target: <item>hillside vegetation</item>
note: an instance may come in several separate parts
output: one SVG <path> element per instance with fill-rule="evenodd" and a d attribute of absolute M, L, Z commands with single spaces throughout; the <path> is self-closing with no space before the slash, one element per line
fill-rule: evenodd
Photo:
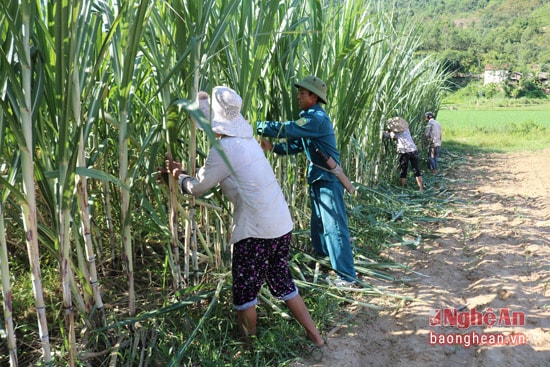
<path fill-rule="evenodd" d="M 482 73 L 486 65 L 527 73 L 549 72 L 550 66 L 550 4 L 547 0 L 435 0 L 395 0 L 395 9 L 401 22 L 418 22 L 423 30 L 421 53 L 439 55 L 444 59 L 448 70 L 463 73 Z"/>

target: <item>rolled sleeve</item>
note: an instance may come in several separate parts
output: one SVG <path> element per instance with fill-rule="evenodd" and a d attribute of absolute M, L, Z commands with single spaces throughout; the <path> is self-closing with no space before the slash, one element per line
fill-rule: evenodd
<path fill-rule="evenodd" d="M 192 193 L 187 190 L 187 185 L 186 180 L 188 180 L 192 179 L 192 177 L 188 175 L 181 174 L 178 178 L 178 182 L 179 186 L 183 193 L 187 194 L 191 194 Z"/>

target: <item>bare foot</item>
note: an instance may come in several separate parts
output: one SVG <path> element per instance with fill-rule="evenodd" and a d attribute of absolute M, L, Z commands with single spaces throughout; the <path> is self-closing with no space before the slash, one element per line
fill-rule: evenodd
<path fill-rule="evenodd" d="M 319 347 L 321 347 L 325 345 L 325 340 L 319 335 L 315 336 L 308 333 L 306 337 L 307 339 L 315 344 Z"/>

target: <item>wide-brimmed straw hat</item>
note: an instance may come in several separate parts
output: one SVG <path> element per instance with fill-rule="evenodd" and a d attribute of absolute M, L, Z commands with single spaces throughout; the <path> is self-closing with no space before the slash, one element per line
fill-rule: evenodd
<path fill-rule="evenodd" d="M 206 92 L 199 92 L 199 106 L 202 111 L 210 122 L 212 130 L 216 133 L 224 135 L 245 138 L 253 137 L 253 131 L 251 126 L 241 114 L 242 99 L 235 91 L 228 87 L 222 86 L 218 86 L 213 89 L 211 100 Z"/>
<path fill-rule="evenodd" d="M 389 119 L 388 119 L 386 123 L 386 128 L 391 131 L 395 133 L 399 133 L 409 129 L 409 127 L 408 123 L 404 118 L 400 117 L 393 117 Z"/>

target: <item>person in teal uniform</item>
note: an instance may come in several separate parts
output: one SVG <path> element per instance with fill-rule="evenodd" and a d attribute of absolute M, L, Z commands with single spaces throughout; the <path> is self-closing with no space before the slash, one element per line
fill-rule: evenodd
<path fill-rule="evenodd" d="M 297 120 L 284 122 L 276 121 L 258 121 L 256 126 L 257 132 L 260 136 L 282 139 L 286 140 L 273 144 L 268 140 L 262 137 L 261 144 L 263 149 L 272 151 L 278 155 L 296 154 L 304 152 L 310 162 L 307 175 L 311 205 L 311 216 L 310 227 L 313 249 L 316 254 L 322 256 L 329 256 L 331 264 L 338 276 L 332 282 L 337 286 L 352 286 L 357 280 L 344 200 L 344 187 L 335 175 L 327 169 L 325 162 L 317 150 L 334 159 L 340 165 L 340 153 L 336 146 L 336 137 L 331 120 L 319 103 L 327 104 L 327 86 L 322 80 L 315 76 L 308 76 L 294 85 L 298 88 L 297 100 L 301 111 Z"/>

